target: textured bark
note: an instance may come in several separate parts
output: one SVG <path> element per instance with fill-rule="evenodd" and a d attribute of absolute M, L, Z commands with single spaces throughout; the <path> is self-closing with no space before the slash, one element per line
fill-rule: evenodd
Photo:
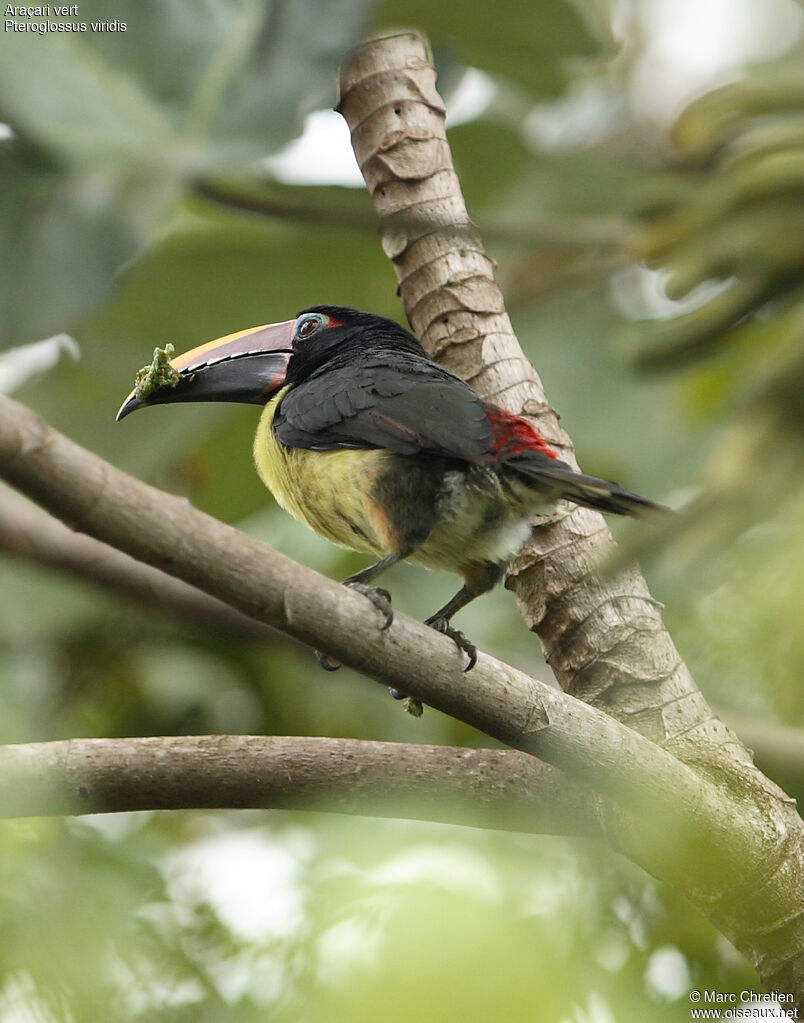
<path fill-rule="evenodd" d="M 144 738 L 80 739 L 0 747 L 0 817 L 11 817 L 190 808 L 289 808 L 388 817 L 399 817 L 530 832 L 604 838 L 600 797 L 534 758 L 511 750 L 474 749 L 328 738 L 218 735 Z"/>
<path fill-rule="evenodd" d="M 342 71 L 340 109 L 350 126 L 355 153 L 380 218 L 384 250 L 395 267 L 402 300 L 412 327 L 434 357 L 467 380 L 487 399 L 531 418 L 561 457 L 577 466 L 571 441 L 548 403 L 538 375 L 518 345 L 494 276 L 494 267 L 468 214 L 452 163 L 444 127 L 445 108 L 435 86 L 435 73 L 424 41 L 414 34 L 403 33 L 369 41 L 357 49 Z M 698 756 L 702 746 L 735 742 L 734 755 L 748 759 L 730 732 L 709 712 L 662 625 L 659 604 L 651 598 L 641 574 L 632 570 L 604 582 L 594 576 L 594 569 L 610 551 L 613 542 L 601 514 L 575 507 L 553 524 L 535 531 L 531 546 L 514 567 L 507 584 L 515 592 L 528 625 L 540 636 L 551 667 L 565 690 L 621 718 L 657 742 L 683 744 Z M 638 679 L 638 688 L 625 683 Z"/>
<path fill-rule="evenodd" d="M 659 607 L 636 568 L 607 580 L 594 572 L 614 543 L 599 513 L 579 508 L 534 532 L 532 541 L 509 574 L 506 585 L 514 591 L 527 624 L 539 636 L 552 669 L 564 690 L 612 715 L 724 785 L 764 815 L 769 842 L 766 874 L 714 896 L 712 916 L 755 964 L 769 986 L 804 992 L 804 829 L 791 801 L 752 765 L 750 754 L 709 708 L 663 626 Z M 493 276 L 494 267 L 467 212 L 445 134 L 444 109 L 426 41 L 414 33 L 401 32 L 368 40 L 356 49 L 342 69 L 339 109 L 351 128 L 354 150 L 380 219 L 383 246 L 397 273 L 399 292 L 412 327 L 433 356 L 472 383 L 488 399 L 531 419 L 565 460 L 577 465 L 571 443 L 548 403 L 541 382 L 518 345 Z M 769 890 L 784 878 L 768 913 Z M 755 917 L 763 906 L 762 925 Z"/>

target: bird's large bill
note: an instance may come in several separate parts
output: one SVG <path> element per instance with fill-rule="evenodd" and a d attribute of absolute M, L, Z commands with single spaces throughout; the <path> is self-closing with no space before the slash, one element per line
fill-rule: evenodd
<path fill-rule="evenodd" d="M 127 396 L 117 415 L 118 421 L 140 407 L 163 403 L 224 401 L 264 405 L 282 385 L 290 354 L 295 320 L 249 328 L 203 344 L 171 359 L 168 364 L 178 375 L 174 382 L 146 389 L 140 385 Z"/>

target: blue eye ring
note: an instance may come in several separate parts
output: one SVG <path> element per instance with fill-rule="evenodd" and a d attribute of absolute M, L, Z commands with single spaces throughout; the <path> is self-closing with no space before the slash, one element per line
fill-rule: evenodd
<path fill-rule="evenodd" d="M 306 313 L 298 318 L 294 331 L 294 340 L 302 341 L 308 339 L 318 332 L 321 328 L 328 325 L 328 317 L 319 313 Z"/>

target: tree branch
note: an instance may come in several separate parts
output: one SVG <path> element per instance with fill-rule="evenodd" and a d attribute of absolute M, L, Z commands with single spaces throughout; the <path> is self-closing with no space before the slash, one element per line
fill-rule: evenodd
<path fill-rule="evenodd" d="M 182 619 L 225 634 L 274 643 L 287 642 L 288 636 L 237 611 L 228 605 L 93 538 L 73 531 L 9 488 L 0 491 L 0 551 L 9 556 L 58 571 L 102 587 L 112 594 L 132 600 L 146 611 L 168 612 Z M 721 715 L 753 752 L 764 772 L 789 788 L 804 790 L 804 729 L 746 717 L 728 712 Z"/>
<path fill-rule="evenodd" d="M 333 208 L 332 204 L 311 202 L 308 197 L 304 202 L 275 196 L 264 189 L 257 192 L 252 181 L 242 182 L 198 177 L 190 185 L 192 192 L 201 199 L 228 210 L 299 224 L 314 224 L 374 234 L 377 229 L 376 217 L 367 211 L 347 208 Z M 594 247 L 609 250 L 621 250 L 629 238 L 629 229 L 622 219 L 595 217 L 584 217 L 570 221 L 543 222 L 529 224 L 484 222 L 482 226 L 484 236 L 506 244 L 528 247 L 541 246 L 588 249 Z"/>
<path fill-rule="evenodd" d="M 73 531 L 9 488 L 0 491 L 0 550 L 9 556 L 58 571 L 100 586 L 116 596 L 130 599 L 147 611 L 168 612 L 188 621 L 229 635 L 274 643 L 287 642 L 288 636 L 237 611 L 228 605 L 93 538 Z M 804 792 L 804 729 L 746 717 L 728 712 L 722 716 L 756 757 L 763 771 L 786 787 Z"/>
<path fill-rule="evenodd" d="M 503 742 L 540 757 L 603 796 L 602 807 L 613 803 L 624 810 L 600 817 L 610 844 L 657 876 L 677 885 L 765 970 L 766 979 L 780 990 L 796 991 L 798 967 L 786 950 L 801 947 L 804 913 L 790 917 L 790 907 L 804 892 L 802 884 L 791 893 L 791 880 L 803 877 L 800 834 L 763 804 L 708 782 L 667 752 L 600 711 L 481 653 L 469 679 L 463 672 L 463 660 L 450 640 L 399 613 L 388 631 L 379 630 L 378 616 L 366 598 L 325 578 L 193 508 L 187 502 L 140 483 L 59 434 L 28 409 L 8 398 L 0 398 L 0 474 L 74 527 L 174 575 L 254 617 L 314 645 L 351 666 L 479 728 Z M 771 961 L 766 954 L 768 932 L 776 935 L 781 909 L 788 913 L 783 951 Z M 748 912 L 756 931 L 746 938 L 744 919 Z"/>
<path fill-rule="evenodd" d="M 287 642 L 288 636 L 237 611 L 228 605 L 93 538 L 73 531 L 9 489 L 0 491 L 0 550 L 9 556 L 58 571 L 102 587 L 113 595 L 132 600 L 146 611 L 167 612 L 187 621 L 229 635 L 274 643 Z M 723 717 L 754 754 L 765 773 L 796 792 L 804 790 L 804 729 L 727 713 Z"/>
<path fill-rule="evenodd" d="M 101 586 L 109 592 L 132 600 L 149 611 L 168 612 L 181 618 L 227 634 L 274 644 L 288 642 L 285 635 L 189 585 L 88 536 L 76 533 L 54 518 L 10 490 L 4 489 L 0 491 L 0 550 L 11 556 L 47 566 Z"/>
<path fill-rule="evenodd" d="M 534 758 L 509 750 L 476 749 L 325 738 L 215 735 L 147 738 L 81 739 L 0 747 L 0 817 L 12 817 L 189 808 L 290 808 L 386 817 L 397 817 L 541 833 L 603 838 L 601 798 Z"/>

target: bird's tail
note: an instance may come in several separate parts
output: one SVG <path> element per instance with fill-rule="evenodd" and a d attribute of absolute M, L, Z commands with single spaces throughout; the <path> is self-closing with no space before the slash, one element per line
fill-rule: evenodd
<path fill-rule="evenodd" d="M 636 493 L 624 489 L 616 483 L 575 471 L 566 462 L 536 452 L 508 459 L 507 464 L 532 484 L 544 490 L 583 506 L 604 512 L 638 517 L 662 510 L 662 506 Z"/>

